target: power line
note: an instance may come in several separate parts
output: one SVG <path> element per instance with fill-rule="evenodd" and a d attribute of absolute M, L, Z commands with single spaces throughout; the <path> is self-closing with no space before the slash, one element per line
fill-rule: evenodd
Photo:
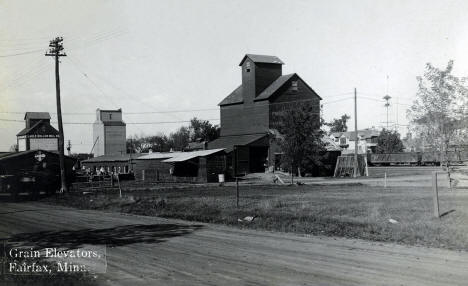
<path fill-rule="evenodd" d="M 149 125 L 164 124 L 185 123 L 189 123 L 192 121 L 190 120 L 182 120 L 178 121 L 166 121 L 146 122 L 128 122 L 125 124 L 130 125 Z M 95 123 L 91 122 L 63 122 L 63 124 L 70 125 L 91 125 Z M 13 122 L 24 123 L 24 120 L 5 119 L 1 118 L 0 122 Z M 211 118 L 207 119 L 199 119 L 202 120 L 208 120 L 206 121 L 215 120 L 221 120 L 218 118 Z M 50 122 L 53 124 L 57 124 L 57 122 Z"/>
<path fill-rule="evenodd" d="M 101 32 L 93 35 L 89 38 L 84 38 L 84 43 L 80 46 L 75 46 L 75 44 L 79 43 L 80 39 L 74 39 L 72 38 L 68 41 L 72 44 L 68 46 L 70 47 L 78 49 L 91 46 L 91 45 L 95 45 L 103 41 L 120 36 L 126 33 L 125 30 L 117 29 L 111 31 L 105 32 Z M 39 48 L 31 50 L 32 47 L 28 47 L 27 51 L 18 52 L 14 52 L 1 55 L 0 54 L 0 58 L 6 58 L 19 56 L 32 54 L 45 51 Z M 39 46 L 38 44 L 34 43 L 26 43 L 29 45 Z M 21 48 L 13 48 L 13 50 L 19 50 L 24 49 L 24 46 Z M 24 45 L 24 43 L 20 44 Z"/>
<path fill-rule="evenodd" d="M 105 92 L 88 76 L 88 74 L 78 67 L 77 63 L 72 59 L 74 57 L 69 57 L 70 61 L 80 74 L 84 76 L 98 91 L 110 101 L 113 105 L 117 107 L 117 105 L 113 101 L 111 96 L 107 96 Z"/>
<path fill-rule="evenodd" d="M 340 93 L 329 95 L 324 95 L 320 96 L 323 97 L 330 98 L 343 96 L 347 95 L 351 95 L 354 93 L 352 92 L 342 92 L 344 93 Z"/>
<path fill-rule="evenodd" d="M 159 111 L 140 112 L 124 112 L 124 114 L 133 114 L 131 115 L 139 114 L 137 115 L 144 114 L 155 114 L 174 113 L 183 113 L 188 112 L 207 111 L 219 111 L 219 108 L 207 108 L 205 109 L 195 109 L 177 110 Z"/>
<path fill-rule="evenodd" d="M 349 97 L 345 98 L 332 101 L 324 102 L 320 104 L 325 105 L 333 103 L 341 102 L 345 100 L 353 99 L 353 97 Z"/>
<path fill-rule="evenodd" d="M 44 51 L 44 49 L 37 49 L 35 50 L 29 51 L 17 53 L 12 54 L 0 55 L 0 58 L 4 58 L 20 56 L 25 55 L 36 53 L 42 51 Z"/>
<path fill-rule="evenodd" d="M 196 109 L 174 110 L 157 111 L 141 112 L 126 112 L 122 111 L 123 114 L 128 115 L 135 115 L 154 114 L 175 113 L 186 113 L 190 112 L 209 111 L 219 111 L 219 108 L 207 108 L 205 109 Z M 87 112 L 65 112 L 61 114 L 70 115 L 95 115 L 95 113 Z M 26 111 L 23 112 L 19 111 L 0 111 L 0 113 L 7 114 L 20 114 L 22 115 L 26 113 Z M 52 112 L 48 112 L 51 114 L 55 114 L 57 113 Z"/>

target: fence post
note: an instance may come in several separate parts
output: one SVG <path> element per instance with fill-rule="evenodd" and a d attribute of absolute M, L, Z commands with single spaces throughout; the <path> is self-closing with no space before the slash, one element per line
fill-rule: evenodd
<path fill-rule="evenodd" d="M 434 216 L 438 218 L 440 217 L 439 208 L 438 189 L 437 174 L 436 170 L 432 175 L 432 182 L 433 194 L 434 212 Z"/>
<path fill-rule="evenodd" d="M 236 176 L 236 207 L 239 208 L 239 186 L 238 179 Z"/>
<path fill-rule="evenodd" d="M 384 178 L 384 188 L 388 187 L 387 186 L 387 175 L 385 171 Z"/>

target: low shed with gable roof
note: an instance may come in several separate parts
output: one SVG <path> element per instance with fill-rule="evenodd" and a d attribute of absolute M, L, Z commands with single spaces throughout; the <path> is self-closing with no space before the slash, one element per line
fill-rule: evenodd
<path fill-rule="evenodd" d="M 226 158 L 224 149 L 216 149 L 187 152 L 168 152 L 164 153 L 156 152 L 140 157 L 135 160 L 135 179 L 139 181 L 170 182 L 196 182 L 200 183 L 209 182 L 217 182 L 219 174 L 225 174 L 226 170 Z"/>
<path fill-rule="evenodd" d="M 0 154 L 0 196 L 25 194 L 29 195 L 34 194 L 36 195 L 42 192 L 51 194 L 60 188 L 60 166 L 58 153 L 44 150 L 28 150 L 28 151 L 4 153 Z M 73 167 L 76 160 L 65 155 L 65 172 L 69 185 L 73 180 Z"/>

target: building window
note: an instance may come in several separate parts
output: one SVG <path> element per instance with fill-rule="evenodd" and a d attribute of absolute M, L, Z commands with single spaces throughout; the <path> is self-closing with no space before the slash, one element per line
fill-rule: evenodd
<path fill-rule="evenodd" d="M 112 120 L 112 114 L 109 114 L 109 120 Z"/>
<path fill-rule="evenodd" d="M 292 81 L 291 86 L 292 91 L 298 91 L 298 81 Z"/>
<path fill-rule="evenodd" d="M 250 72 L 250 62 L 247 62 L 246 65 L 246 72 Z"/>

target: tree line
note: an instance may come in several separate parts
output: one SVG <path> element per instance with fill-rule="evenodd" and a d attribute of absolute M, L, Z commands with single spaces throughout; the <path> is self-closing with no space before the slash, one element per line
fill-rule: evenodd
<path fill-rule="evenodd" d="M 159 152 L 180 151 L 185 151 L 190 142 L 206 142 L 214 140 L 220 136 L 220 129 L 218 125 L 215 125 L 206 120 L 201 120 L 195 117 L 190 120 L 190 124 L 187 126 L 182 126 L 175 131 L 170 133 L 167 135 L 161 132 L 155 135 L 145 136 L 134 136 L 127 138 L 126 143 L 127 153 L 146 153 L 150 151 Z"/>

